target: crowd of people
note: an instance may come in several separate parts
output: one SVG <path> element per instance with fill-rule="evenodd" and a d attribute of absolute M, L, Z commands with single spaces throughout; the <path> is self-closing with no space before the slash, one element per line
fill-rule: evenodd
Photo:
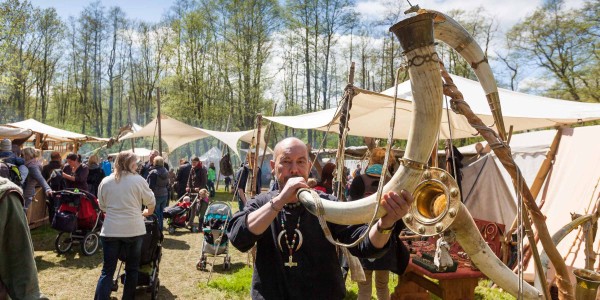
<path fill-rule="evenodd" d="M 39 151 L 29 146 L 16 153 L 9 139 L 1 140 L 0 159 L 5 168 L 0 170 L 3 180 L 0 185 L 22 188 L 23 193 L 4 198 L 22 198 L 22 210 L 16 217 L 26 226 L 25 214 L 39 185 L 47 195 L 66 188 L 84 190 L 97 196 L 99 206 L 106 214 L 99 238 L 103 246 L 103 265 L 96 289 L 95 299 L 108 299 L 111 292 L 112 282 L 120 251 L 126 251 L 124 298 L 133 297 L 136 286 L 142 239 L 145 232 L 143 217 L 155 214 L 161 231 L 164 223 L 162 214 L 170 199 L 179 199 L 191 193 L 199 193 L 199 200 L 192 204 L 187 226 L 194 227 L 196 216 L 201 223 L 210 199 L 215 196 L 216 171 L 213 163 L 207 167 L 196 155 L 189 160 L 181 158 L 176 172 L 155 149 L 142 165 L 135 154 L 127 152 L 102 160 L 96 155 L 89 156 L 84 163 L 80 154 L 67 153 L 64 162 L 59 152 L 52 152 L 48 163 L 42 166 Z M 251 293 L 253 299 L 313 298 L 342 299 L 345 293 L 344 265 L 340 262 L 336 248 L 326 240 L 316 217 L 311 214 L 297 201 L 296 191 L 300 188 L 312 188 L 325 200 L 338 201 L 333 195 L 337 186 L 335 178 L 336 166 L 332 162 L 324 165 L 318 181 L 312 178 L 306 145 L 296 138 L 287 138 L 276 145 L 271 166 L 273 180 L 268 191 L 262 192 L 261 169 L 253 170 L 248 162 L 254 159 L 254 153 L 249 153 L 247 159 L 233 175 L 225 178 L 225 190 L 235 194 L 240 208 L 229 224 L 227 233 L 232 245 L 244 252 L 256 246 L 257 250 Z M 404 225 L 399 220 L 405 214 L 412 199 L 410 194 L 389 192 L 383 196 L 382 205 L 388 213 L 377 222 L 358 246 L 349 249 L 352 254 L 361 258 L 367 281 L 359 284 L 359 299 L 369 299 L 371 294 L 371 278 L 374 273 L 378 299 L 389 299 L 388 283 L 390 270 L 402 274 L 408 259 L 407 251 L 397 238 Z M 389 174 L 383 178 L 388 181 L 394 170 L 382 167 L 384 150 L 379 148 L 373 151 L 369 165 L 363 171 L 359 164 L 352 174 L 344 168 L 343 192 L 351 201 L 374 193 L 383 173 Z M 342 242 L 350 242 L 367 230 L 367 225 L 347 226 L 328 224 L 333 237 Z M 33 289 L 28 285 L 21 286 L 4 281 L 2 273 L 9 274 L 15 270 L 0 269 L 0 294 L 4 285 L 10 293 L 22 293 L 17 289 Z M 249 198 L 245 192 L 251 176 L 256 175 L 255 196 Z M 48 211 L 51 219 L 58 205 L 48 196 Z M 32 286 L 37 286 L 36 272 L 25 272 Z M 31 239 L 28 235 L 22 235 L 23 240 Z M 10 204 L 15 207 L 14 201 L 4 201 Z"/>

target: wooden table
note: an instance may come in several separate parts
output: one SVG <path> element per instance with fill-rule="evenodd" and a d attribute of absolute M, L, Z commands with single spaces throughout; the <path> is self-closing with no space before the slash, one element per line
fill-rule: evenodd
<path fill-rule="evenodd" d="M 484 277 L 483 273 L 473 270 L 469 267 L 459 266 L 456 272 L 440 273 L 432 273 L 425 269 L 413 263 L 412 258 L 407 271 L 402 277 L 403 283 L 409 286 L 413 283 L 426 290 L 445 300 L 453 300 L 474 299 L 474 294 L 475 288 L 478 284 L 478 279 Z M 401 296 L 407 292 L 407 288 L 399 285 L 394 294 L 394 299 L 416 299 L 421 297 L 416 298 L 416 294 L 413 294 L 408 298 Z M 438 280 L 437 284 L 426 277 Z M 412 293 L 416 293 L 413 289 Z"/>

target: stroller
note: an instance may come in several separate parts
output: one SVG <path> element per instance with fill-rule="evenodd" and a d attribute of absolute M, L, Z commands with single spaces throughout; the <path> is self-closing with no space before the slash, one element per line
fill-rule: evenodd
<path fill-rule="evenodd" d="M 199 270 L 206 270 L 208 254 L 214 257 L 220 255 L 224 255 L 224 269 L 228 271 L 231 267 L 231 258 L 229 254 L 229 243 L 227 235 L 225 233 L 226 226 L 232 217 L 232 211 L 230 206 L 227 202 L 215 201 L 208 206 L 203 222 L 203 230 L 204 237 L 202 246 L 201 257 L 195 267 Z"/>
<path fill-rule="evenodd" d="M 157 299 L 160 286 L 159 271 L 159 266 L 162 255 L 162 243 L 164 237 L 159 227 L 157 216 L 153 215 L 145 218 L 146 233 L 143 237 L 141 255 L 140 260 L 137 287 L 145 286 L 147 292 L 151 293 L 151 299 Z M 112 291 L 118 291 L 118 277 L 124 285 L 126 274 L 120 274 L 121 269 L 126 258 L 125 252 L 119 253 L 120 266 L 113 283 Z"/>
<path fill-rule="evenodd" d="M 99 244 L 99 232 L 102 226 L 104 216 L 99 207 L 97 198 L 92 194 L 86 191 L 75 189 L 65 189 L 53 193 L 51 197 L 58 206 L 51 225 L 52 227 L 60 232 L 55 240 L 55 248 L 58 253 L 63 254 L 71 250 L 74 243 L 79 243 L 81 248 L 81 253 L 87 256 L 91 256 L 98 250 Z"/>
<path fill-rule="evenodd" d="M 167 230 L 169 234 L 174 234 L 177 227 L 178 228 L 187 228 L 187 223 L 190 217 L 191 207 L 196 204 L 199 198 L 197 193 L 188 193 L 183 196 L 177 201 L 175 205 L 165 208 L 163 212 L 163 216 L 167 221 L 168 228 Z M 189 229 L 193 232 L 197 232 L 197 228 L 193 226 Z M 193 197 L 193 201 L 189 201 L 191 197 Z"/>

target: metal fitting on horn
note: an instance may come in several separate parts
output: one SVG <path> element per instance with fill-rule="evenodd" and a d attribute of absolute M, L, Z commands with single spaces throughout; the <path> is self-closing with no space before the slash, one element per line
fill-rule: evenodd
<path fill-rule="evenodd" d="M 595 300 L 597 295 L 598 289 L 599 284 L 600 286 L 600 273 L 585 269 L 576 269 L 572 271 L 575 276 L 577 281 L 575 294 L 577 300 Z"/>
<path fill-rule="evenodd" d="M 450 214 L 450 211 L 457 211 L 460 207 L 460 198 L 458 194 L 452 195 L 451 191 L 454 190 L 458 191 L 458 186 L 456 182 L 445 170 L 437 168 L 428 168 L 428 176 L 424 176 L 425 179 L 417 186 L 413 194 L 414 201 L 409 210 L 408 214 L 404 217 L 404 221 L 407 227 L 411 230 L 425 236 L 432 236 L 444 231 L 451 225 L 456 214 Z M 419 232 L 420 226 L 422 226 L 426 229 Z M 409 215 L 411 220 L 406 219 Z M 417 222 L 412 222 L 413 218 Z"/>

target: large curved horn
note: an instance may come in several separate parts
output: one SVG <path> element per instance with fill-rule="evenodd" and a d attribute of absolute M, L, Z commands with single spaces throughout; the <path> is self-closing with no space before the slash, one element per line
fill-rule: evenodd
<path fill-rule="evenodd" d="M 450 17 L 440 12 L 433 10 L 421 10 L 420 12 L 435 13 L 434 24 L 434 38 L 440 40 L 447 44 L 459 53 L 472 67 L 484 91 L 501 139 L 506 141 L 506 133 L 502 113 L 497 85 L 486 56 L 481 48 L 467 31 L 458 23 Z"/>
<path fill-rule="evenodd" d="M 406 58 L 409 63 L 409 71 L 414 99 L 413 106 L 413 117 L 405 153 L 400 167 L 389 182 L 383 187 L 383 192 L 406 190 L 412 193 L 420 181 L 436 139 L 441 122 L 442 104 L 442 80 L 431 80 L 431 78 L 439 78 L 439 68 L 433 35 L 433 14 L 426 13 L 401 21 L 389 29 L 398 36 L 405 51 Z M 354 224 L 362 224 L 370 222 L 372 213 L 377 203 L 376 193 L 366 198 L 357 201 L 347 202 L 334 202 L 326 201 L 322 202 L 326 220 L 333 223 L 349 225 Z M 309 191 L 303 191 L 298 194 L 299 199 L 311 213 L 316 214 L 318 209 Z M 377 217 L 384 215 L 385 211 L 381 209 Z"/>

